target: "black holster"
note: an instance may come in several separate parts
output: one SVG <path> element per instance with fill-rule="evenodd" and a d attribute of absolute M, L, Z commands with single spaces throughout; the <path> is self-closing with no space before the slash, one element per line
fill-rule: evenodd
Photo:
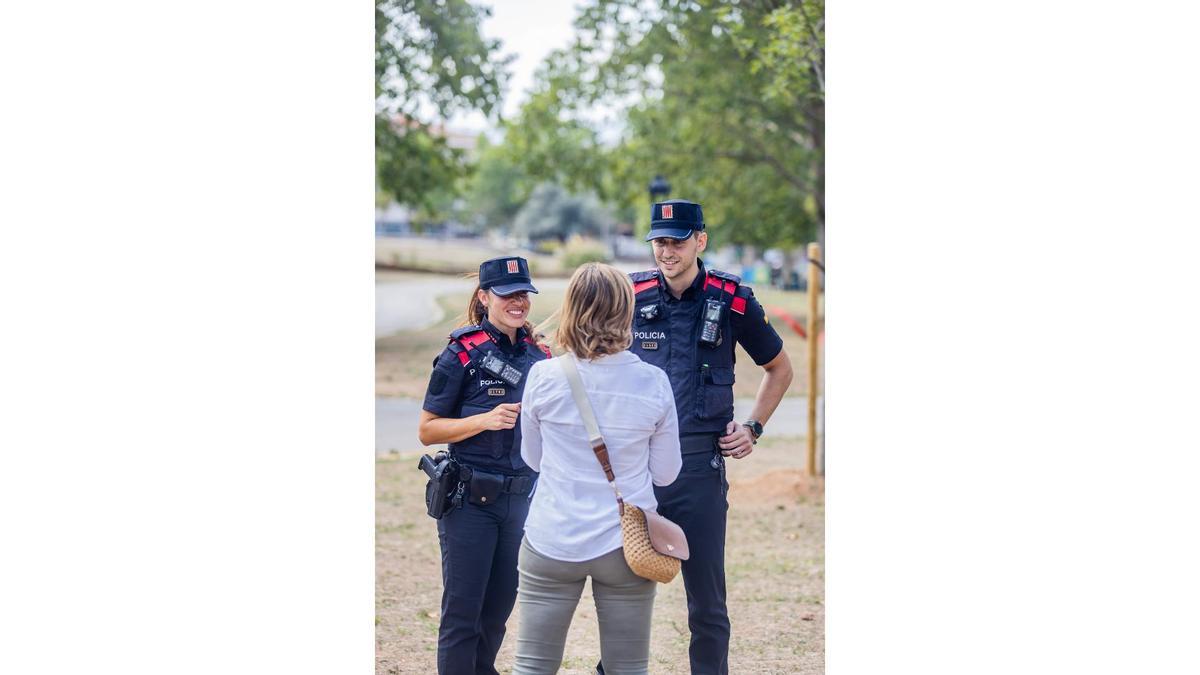
<path fill-rule="evenodd" d="M 424 471 L 429 477 L 426 487 L 425 497 L 428 515 L 435 519 L 440 519 L 448 508 L 458 482 L 459 471 L 458 464 L 445 453 L 439 452 L 432 458 L 427 455 L 423 455 L 419 462 L 418 468 Z"/>

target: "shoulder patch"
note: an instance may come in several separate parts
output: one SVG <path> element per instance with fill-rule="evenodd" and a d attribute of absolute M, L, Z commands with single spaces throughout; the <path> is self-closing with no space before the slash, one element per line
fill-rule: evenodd
<path fill-rule="evenodd" d="M 444 371 L 440 370 L 435 370 L 432 375 L 431 381 L 429 387 L 429 393 L 435 396 L 441 394 L 444 389 L 448 379 L 448 377 Z"/>
<path fill-rule="evenodd" d="M 753 294 L 752 289 L 748 286 L 743 285 L 739 285 L 735 294 L 738 297 L 745 298 L 749 298 Z"/>
<path fill-rule="evenodd" d="M 659 276 L 659 270 L 657 269 L 629 273 L 629 277 L 634 284 L 645 281 L 655 279 Z"/>
<path fill-rule="evenodd" d="M 477 325 L 468 325 L 455 330 L 449 335 L 449 340 L 456 340 L 464 335 L 482 330 L 481 326 Z"/>

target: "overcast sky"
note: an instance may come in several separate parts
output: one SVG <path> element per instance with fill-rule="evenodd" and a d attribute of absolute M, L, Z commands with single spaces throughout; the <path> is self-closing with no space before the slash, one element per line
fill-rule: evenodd
<path fill-rule="evenodd" d="M 535 69 L 552 49 L 568 46 L 574 34 L 573 21 L 577 12 L 577 3 L 571 0 L 484 0 L 482 4 L 492 7 L 492 16 L 484 21 L 482 31 L 485 37 L 501 40 L 501 55 L 515 54 L 516 58 L 509 66 L 510 74 L 502 110 L 505 118 L 512 118 L 528 97 L 528 89 L 532 86 Z M 451 121 L 451 126 L 466 131 L 482 131 L 491 127 L 486 119 L 478 113 L 467 115 L 457 115 Z"/>

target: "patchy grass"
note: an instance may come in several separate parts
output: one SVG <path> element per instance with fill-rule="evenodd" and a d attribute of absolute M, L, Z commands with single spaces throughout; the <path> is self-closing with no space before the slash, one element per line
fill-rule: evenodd
<path fill-rule="evenodd" d="M 556 256 L 516 249 L 508 250 L 494 248 L 485 240 L 443 240 L 436 238 L 404 237 L 377 237 L 375 241 L 375 264 L 397 269 L 448 274 L 458 274 L 477 271 L 480 261 L 504 255 L 518 255 L 527 259 L 532 276 L 568 276 L 570 271 L 564 269 L 560 260 Z"/>
<path fill-rule="evenodd" d="M 729 462 L 730 498 L 727 544 L 727 581 L 732 632 L 730 668 L 733 673 L 824 673 L 824 485 L 803 476 L 803 442 L 796 438 L 765 438 L 747 459 Z M 404 452 L 376 459 L 376 601 L 377 673 L 435 672 L 437 630 L 441 593 L 440 558 L 435 523 L 425 515 L 423 500 L 424 475 L 415 468 L 420 452 Z M 687 673 L 688 628 L 682 579 L 658 587 L 652 631 L 651 673 Z M 598 628 L 590 588 L 585 589 L 570 630 L 561 673 L 589 675 L 599 657 Z M 509 620 L 509 630 L 496 663 L 500 673 L 511 673 L 520 607 Z"/>

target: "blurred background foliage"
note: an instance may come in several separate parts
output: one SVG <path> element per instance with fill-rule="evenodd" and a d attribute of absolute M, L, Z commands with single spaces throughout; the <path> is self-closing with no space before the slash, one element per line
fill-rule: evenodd
<path fill-rule="evenodd" d="M 571 46 L 552 52 L 539 67 L 531 96 L 511 120 L 497 118 L 507 61 L 499 56 L 500 46 L 481 37 L 478 26 L 489 10 L 462 0 L 381 0 L 377 5 L 377 186 L 381 197 L 416 207 L 433 218 L 454 213 L 477 227 L 563 241 L 576 234 L 605 234 L 617 223 L 632 223 L 641 234 L 648 228 L 647 182 L 658 173 L 669 178 L 672 196 L 702 202 L 712 236 L 719 243 L 785 248 L 824 237 L 824 0 L 587 0 L 580 5 Z M 423 108 L 442 119 L 459 110 L 475 109 L 494 119 L 501 133 L 495 145 L 483 138 L 472 157 L 447 145 L 434 125 L 420 118 Z"/>
<path fill-rule="evenodd" d="M 488 10 L 464 0 L 377 0 L 375 13 L 376 157 L 377 190 L 399 203 L 436 211 L 438 192 L 458 193 L 469 168 L 461 149 L 451 147 L 441 128 L 433 121 L 449 119 L 455 112 L 477 110 L 492 117 L 499 108 L 510 59 L 500 57 L 500 42 L 483 39 L 479 27 Z"/>

